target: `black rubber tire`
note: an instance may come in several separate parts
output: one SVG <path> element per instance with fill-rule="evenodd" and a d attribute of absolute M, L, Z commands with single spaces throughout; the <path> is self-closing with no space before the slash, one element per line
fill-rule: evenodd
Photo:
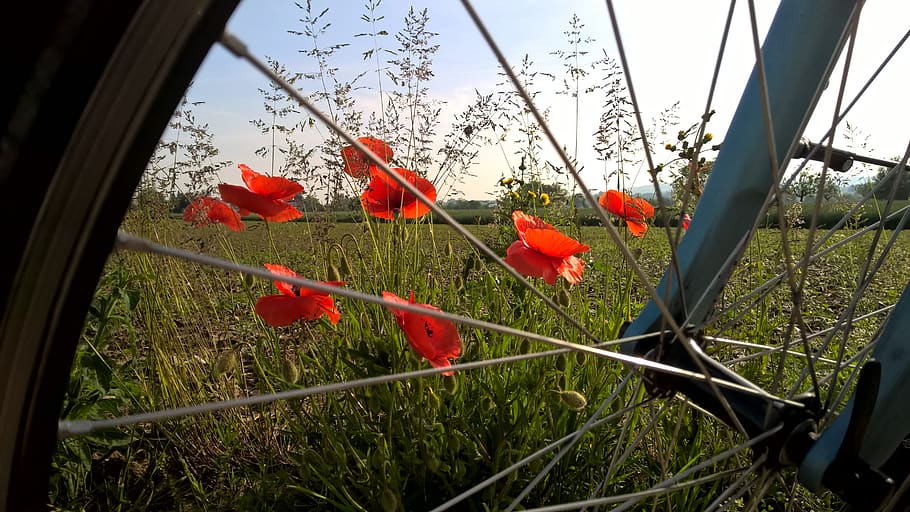
<path fill-rule="evenodd" d="M 1 37 L 12 58 L 4 71 L 4 93 L 0 97 L 0 188 L 4 193 L 1 209 L 5 222 L 0 283 L 0 510 L 46 509 L 48 476 L 63 395 L 87 307 L 139 178 L 174 109 L 211 45 L 216 41 L 239 0 L 72 0 L 51 2 L 20 2 L 0 8 L 8 28 Z"/>

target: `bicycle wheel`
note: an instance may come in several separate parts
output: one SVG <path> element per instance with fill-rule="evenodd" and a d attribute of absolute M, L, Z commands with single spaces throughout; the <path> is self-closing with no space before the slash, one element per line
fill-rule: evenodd
<path fill-rule="evenodd" d="M 72 2 L 49 11 L 44 4 L 6 6 L 3 11 L 22 25 L 26 39 L 10 76 L 11 93 L 4 96 L 4 190 L 21 190 L 4 204 L 4 213 L 23 219 L 11 228 L 6 262 L 2 276 L 3 317 L 0 347 L 3 430 L 0 453 L 0 502 L 9 511 L 44 507 L 49 466 L 41 462 L 51 456 L 62 395 L 73 354 L 73 332 L 78 332 L 117 228 L 154 144 L 211 43 L 216 39 L 233 8 L 233 2 L 98 2 Z"/>
<path fill-rule="evenodd" d="M 0 347 L 8 377 L 4 385 L 3 417 L 20 418 L 15 432 L 10 435 L 4 434 L 0 452 L 3 456 L 1 468 L 9 468 L 8 473 L 0 473 L 0 482 L 5 483 L 3 500 L 11 509 L 27 496 L 35 504 L 41 500 L 41 482 L 46 481 L 47 470 L 46 461 L 52 448 L 65 372 L 71 361 L 74 348 L 74 332 L 78 332 L 90 295 L 91 285 L 99 274 L 117 224 L 126 208 L 130 190 L 134 188 L 141 170 L 170 112 L 176 104 L 189 79 L 189 71 L 197 65 L 209 44 L 216 39 L 232 6 L 217 5 L 217 9 L 202 2 L 177 13 L 172 5 L 157 7 L 145 5 L 124 15 L 124 28 L 131 19 L 133 24 L 123 32 L 123 39 L 116 53 L 109 56 L 100 54 L 98 58 L 104 63 L 110 58 L 106 75 L 99 81 L 93 102 L 89 104 L 71 141 L 44 199 L 44 210 L 37 217 L 36 226 L 26 228 L 32 239 L 27 246 L 23 237 L 21 267 L 14 276 L 4 317 L 4 333 Z M 619 493 L 616 502 L 625 501 L 625 508 L 634 506 L 637 501 L 670 490 L 687 489 L 713 481 L 729 482 L 728 490 L 712 497 L 709 507 L 729 507 L 738 498 L 746 496 L 756 505 L 773 481 L 772 473 L 757 473 L 766 469 L 776 469 L 776 463 L 769 463 L 762 450 L 757 450 L 756 461 L 741 468 L 742 461 L 737 459 L 729 466 L 717 470 L 719 476 L 702 477 L 680 482 L 702 468 L 714 468 L 721 456 L 728 457 L 750 447 L 754 448 L 782 431 L 775 425 L 767 425 L 763 416 L 744 426 L 745 418 L 725 412 L 729 400 L 718 398 L 715 409 L 692 395 L 698 395 L 699 389 L 688 389 L 677 381 L 658 378 L 649 371 L 645 376 L 652 393 L 658 394 L 682 390 L 698 406 L 730 422 L 733 427 L 744 431 L 751 439 L 713 457 L 704 457 L 705 461 L 684 471 L 666 467 L 666 462 L 671 459 L 660 451 L 674 447 L 682 429 L 678 420 L 661 425 L 671 413 L 691 406 L 687 401 L 670 402 L 648 418 L 647 422 L 626 421 L 621 432 L 626 444 L 617 443 L 603 476 L 605 484 L 592 486 L 591 495 L 599 495 L 603 487 L 611 487 L 611 491 Z M 724 313 L 722 300 L 711 311 L 707 306 L 715 304 L 715 297 L 722 293 L 713 276 L 729 273 L 726 267 L 730 255 L 743 251 L 740 241 L 754 225 L 757 211 L 745 215 L 736 232 L 732 229 L 720 237 L 728 244 L 723 249 L 724 257 L 718 261 L 718 270 L 700 273 L 688 271 L 687 262 L 702 262 L 703 256 L 685 258 L 686 247 L 709 247 L 709 241 L 699 235 L 729 228 L 728 220 L 705 212 L 711 210 L 712 201 L 700 202 L 691 231 L 684 239 L 680 252 L 684 275 L 697 277 L 706 283 L 695 295 L 679 301 L 675 311 L 668 316 L 655 317 L 648 309 L 626 336 L 640 335 L 648 338 L 647 342 L 639 342 L 636 349 L 641 356 L 665 345 L 654 340 L 652 334 L 662 335 L 667 329 L 661 324 L 718 323 L 733 318 L 738 340 L 742 338 L 745 322 L 740 321 L 742 313 Z M 632 465 L 628 455 L 648 437 L 658 438 L 652 446 L 662 467 L 650 469 L 667 478 L 654 479 L 655 492 L 622 494 L 622 485 L 616 487 L 617 468 Z M 707 371 L 689 358 L 689 365 L 660 365 L 668 360 L 663 356 L 648 355 L 657 360 L 636 359 L 564 342 L 565 347 L 589 352 L 600 357 L 612 357 L 657 372 L 668 372 L 685 382 L 694 381 L 705 382 L 697 376 Z M 765 404 L 788 404 L 793 407 L 805 408 L 804 404 L 790 400 L 795 392 L 784 395 L 782 378 L 762 383 L 785 398 L 773 398 L 747 381 L 735 379 L 730 373 L 714 374 L 715 381 L 707 383 L 701 390 L 709 398 L 718 393 L 712 386 L 726 386 L 725 379 L 729 380 L 743 392 Z M 148 51 L 144 47 L 140 50 L 130 46 L 139 42 L 155 46 L 162 54 L 162 67 L 171 71 L 160 76 L 160 81 L 149 81 L 144 74 L 134 79 L 123 79 L 123 72 L 114 72 L 120 59 L 132 62 L 136 55 L 146 56 Z M 811 62 L 818 53 L 837 54 L 853 6 L 844 4 L 839 22 L 828 20 L 830 24 L 817 28 L 827 47 L 811 47 L 806 53 L 806 60 Z M 808 112 L 814 102 L 813 93 L 826 78 L 830 63 L 826 60 L 815 66 L 804 65 L 813 76 L 807 83 L 806 99 L 800 104 L 784 107 L 795 112 Z M 599 422 L 601 413 L 608 405 L 618 412 L 625 412 L 619 401 L 628 398 L 619 394 L 624 386 L 617 386 L 616 392 L 604 393 L 603 405 L 581 430 L 571 431 L 565 438 L 575 441 L 595 423 Z M 786 134 L 776 134 L 777 152 L 772 151 L 780 163 L 789 150 L 788 142 L 798 138 L 803 117 L 800 113 Z M 187 21 L 169 33 L 174 42 L 164 43 L 148 36 L 165 24 L 171 25 L 176 20 Z M 263 397 L 239 401 L 247 403 L 266 402 L 279 397 L 300 397 L 327 390 L 317 385 L 315 389 L 292 391 L 277 397 Z M 86 182 L 85 166 L 97 168 L 97 184 L 85 184 L 87 192 L 72 194 L 73 181 Z M 121 107 L 104 87 L 129 93 L 136 105 L 135 109 Z M 91 144 L 106 140 L 107 151 L 112 155 L 110 165 L 97 165 L 100 151 Z M 513 331 L 499 326 L 501 332 L 559 345 L 559 340 Z M 121 237 L 121 246 L 159 251 L 158 246 L 151 246 L 127 237 Z M 765 345 L 761 356 L 767 358 L 776 351 L 786 354 L 791 350 L 787 342 L 782 342 L 782 348 Z M 75 206 L 60 201 L 60 196 L 80 198 L 85 215 L 79 215 Z M 222 40 L 234 52 L 245 55 L 245 48 L 235 39 L 228 37 Z M 764 194 L 758 195 L 753 210 L 760 210 L 773 181 L 765 179 Z M 696 329 L 701 336 L 711 335 L 720 344 L 723 340 L 717 336 L 718 331 L 698 325 Z M 760 139 L 759 150 L 768 148 L 760 134 L 737 135 L 742 140 Z M 753 303 L 763 305 L 773 301 L 762 288 Z M 73 240 L 50 239 L 45 233 L 54 233 L 54 229 L 72 236 Z M 775 376 L 790 371 L 785 357 L 780 357 Z M 142 62 L 134 68 L 136 73 L 149 73 L 157 67 Z M 577 326 L 585 336 L 599 341 L 604 335 L 592 335 L 582 326 Z M 485 328 L 495 327 L 483 322 L 471 323 L 462 318 L 469 326 Z M 540 298 L 559 311 L 564 311 L 543 293 Z M 115 111 L 121 122 L 115 123 L 103 116 Z M 115 184 L 107 183 L 111 178 L 106 169 L 117 169 Z M 850 318 L 862 314 L 851 300 Z M 87 153 L 89 147 L 93 158 L 91 165 L 79 156 Z M 629 402 L 638 406 L 640 390 L 635 392 Z M 267 277 L 266 273 L 245 268 L 245 273 Z M 657 300 L 661 299 L 662 287 L 658 285 L 653 296 Z M 69 434 L 78 431 L 85 424 L 72 424 Z M 99 420 L 92 428 L 108 426 L 107 420 Z M 841 347 L 837 356 L 839 361 L 848 359 Z M 581 503 L 568 503 L 568 510 L 585 506 Z M 72 222 L 78 229 L 66 229 L 63 221 Z M 785 46 L 790 44 L 786 37 L 774 40 Z M 733 436 L 722 428 L 715 436 Z M 687 304 L 705 305 L 700 309 L 688 309 Z M 865 353 L 863 347 L 852 351 L 860 357 Z M 49 326 L 40 330 L 25 328 L 33 325 Z M 634 261 L 630 250 L 623 248 L 624 255 Z M 73 119 L 81 113 L 81 107 L 74 107 Z M 806 386 L 793 382 L 794 390 L 802 390 Z M 41 297 L 33 295 L 35 290 L 46 290 Z M 138 91 L 139 87 L 150 83 L 148 91 Z M 146 98 L 155 98 L 154 106 L 148 106 Z M 802 265 L 802 275 L 807 275 L 808 263 Z M 298 285 L 319 286 L 301 280 Z M 487 257 L 496 258 L 495 254 L 487 248 Z M 114 102 L 98 105 L 100 98 Z M 216 404 L 213 410 L 222 408 L 230 404 Z M 547 467 L 539 473 L 541 479 L 546 476 Z M 370 299 L 351 292 L 353 298 Z M 757 274 L 750 274 L 746 279 L 758 279 Z M 747 298 L 729 302 L 739 305 Z M 691 435 L 696 435 L 698 427 L 693 425 Z M 758 109 L 756 116 L 771 109 Z M 133 114 L 136 108 L 142 111 L 142 116 Z M 455 506 L 460 495 L 447 506 Z M 609 499 L 591 503 L 613 503 Z M 469 362 L 458 369 L 472 368 Z M 815 380 L 824 381 L 825 376 L 815 376 Z M 720 349 L 717 354 L 721 361 L 724 354 Z M 205 14 L 191 17 L 187 13 L 201 13 Z M 608 228 L 618 241 L 615 229 Z M 225 268 L 238 269 L 225 262 Z M 737 297 L 750 297 L 736 291 Z M 66 143 L 64 139 L 58 145 L 62 149 Z M 25 341 L 19 336 L 28 336 L 31 341 Z M 57 169 L 56 161 L 48 169 Z M 58 318 L 58 311 L 67 312 Z M 412 374 L 394 377 L 409 378 Z M 203 258 L 202 262 L 217 263 Z M 104 137 L 107 132 L 116 136 Z M 733 146 L 731 139 L 724 143 Z M 172 61 L 178 54 L 179 62 Z M 572 168 L 567 158 L 566 167 Z M 710 186 L 705 193 L 712 194 Z M 801 284 L 793 289 L 805 288 Z M 23 373 L 13 372 L 14 367 Z M 787 240 L 785 230 L 782 239 Z M 132 138 L 123 139 L 125 134 Z M 785 254 L 787 260 L 793 257 Z M 683 322 L 688 319 L 696 322 Z"/>

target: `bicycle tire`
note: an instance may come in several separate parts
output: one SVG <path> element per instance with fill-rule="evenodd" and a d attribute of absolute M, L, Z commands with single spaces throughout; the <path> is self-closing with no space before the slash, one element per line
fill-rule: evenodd
<path fill-rule="evenodd" d="M 4 9 L 5 19 L 17 22 L 16 45 L 23 47 L 5 81 L 14 93 L 5 96 L 2 108 L 4 127 L 0 170 L 4 190 L 13 191 L 3 208 L 7 218 L 18 218 L 7 233 L 6 260 L 0 278 L 2 317 L 0 328 L 0 436 L 0 509 L 27 510 L 45 507 L 50 458 L 56 444 L 56 425 L 64 388 L 81 327 L 97 279 L 113 245 L 116 232 L 151 152 L 190 80 L 238 2 L 198 0 L 129 1 L 75 0 L 53 4 L 20 2 Z"/>

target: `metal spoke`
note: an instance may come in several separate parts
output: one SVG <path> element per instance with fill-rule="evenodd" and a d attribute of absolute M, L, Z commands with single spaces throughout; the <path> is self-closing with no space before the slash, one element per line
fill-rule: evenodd
<path fill-rule="evenodd" d="M 267 270 L 239 264 L 223 259 L 165 246 L 121 232 L 118 236 L 118 248 L 159 254 L 266 279 L 280 281 L 329 294 L 335 295 L 447 320 L 503 334 L 525 338 L 576 351 L 584 352 L 604 358 L 615 360 L 634 367 L 643 367 L 701 381 L 708 380 L 705 375 L 646 359 L 608 351 L 589 345 L 582 345 L 490 322 L 421 307 L 417 305 L 390 302 L 378 296 L 302 278 L 295 278 L 271 273 Z M 712 379 L 718 386 L 741 390 L 766 399 L 800 406 L 799 403 L 775 397 L 758 389 L 719 379 Z M 630 338 L 604 343 L 615 344 L 629 342 Z"/>
<path fill-rule="evenodd" d="M 387 176 L 413 195 L 486 256 L 495 262 L 553 310 L 563 319 L 586 336 L 591 342 L 600 343 L 600 339 L 546 295 L 508 264 L 497 254 L 433 201 L 428 198 L 410 182 L 396 172 L 392 171 L 388 164 L 376 155 L 316 107 L 312 102 L 276 73 L 263 61 L 252 54 L 244 42 L 225 30 L 220 41 L 222 45 L 238 57 L 246 61 L 280 87 L 292 98 L 323 123 L 331 128 L 343 139 L 369 158 L 371 162 Z"/>
<path fill-rule="evenodd" d="M 509 78 L 512 84 L 523 100 L 554 149 L 559 155 L 568 172 L 579 185 L 584 196 L 593 205 L 599 204 L 584 184 L 573 163 L 561 146 L 540 111 L 536 107 L 529 94 L 521 84 L 517 76 L 474 8 L 470 0 L 462 0 L 463 5 L 486 42 L 495 55 L 504 72 Z M 685 335 L 673 319 L 668 310 L 645 273 L 608 218 L 606 213 L 602 208 L 596 207 L 595 211 L 606 228 L 609 235 L 646 290 L 649 296 L 654 302 L 667 319 L 669 329 L 681 339 L 685 339 Z"/>
<path fill-rule="evenodd" d="M 575 445 L 581 438 L 593 425 L 596 418 L 600 416 L 607 405 L 617 398 L 620 392 L 631 380 L 633 373 L 629 373 L 623 380 L 611 396 L 604 400 L 598 409 L 576 433 L 572 437 L 535 477 L 525 487 L 506 509 L 507 512 L 515 509 L 521 502 L 533 489 L 568 452 L 573 449 Z M 645 401 L 628 407 L 625 409 L 635 408 L 643 406 Z"/>
<path fill-rule="evenodd" d="M 650 497 L 658 496 L 701 485 L 725 478 L 729 476 L 748 469 L 747 466 L 723 471 L 681 483 L 661 483 L 648 490 L 634 493 L 629 493 L 610 497 L 598 498 L 555 505 L 526 509 L 527 512 L 555 512 L 575 510 L 590 506 L 612 504 L 633 500 L 633 504 Z M 624 510 L 628 508 L 621 506 L 614 509 L 614 511 Z"/>
<path fill-rule="evenodd" d="M 484 480 L 432 510 L 430 512 L 441 512 L 448 509 L 480 491 L 530 462 L 539 458 L 562 445 L 567 445 L 562 449 L 568 449 L 586 432 L 624 416 L 633 410 L 639 408 L 655 399 L 647 398 L 641 402 L 635 403 L 596 421 L 594 420 L 601 414 L 605 404 L 612 402 L 626 385 L 634 374 L 630 373 L 621 382 L 611 396 L 606 399 L 598 410 L 580 429 L 561 438 L 549 444 Z M 546 467 L 542 472 L 547 471 Z"/>
<path fill-rule="evenodd" d="M 688 343 L 688 337 L 684 335 L 663 301 L 658 298 L 656 292 L 650 293 L 653 288 L 649 288 L 649 295 L 662 314 L 663 321 L 674 333 L 688 354 L 696 364 L 700 372 L 706 376 L 706 382 L 734 425 L 741 433 L 746 434 L 746 431 L 724 395 L 719 390 L 702 362 Z M 636 98 L 635 91 L 614 7 L 612 0 L 606 0 L 617 48 L 624 72 L 635 116 L 644 147 L 644 152 L 650 169 L 655 169 L 647 140 L 639 106 Z M 657 196 L 662 210 L 666 211 L 662 203 L 661 196 L 658 192 Z M 668 228 L 667 233 L 672 246 L 672 239 Z M 667 279 L 667 288 L 669 291 L 671 281 Z M 655 182 L 655 189 L 659 191 L 659 185 Z M 609 229 L 613 227 L 604 220 Z M 677 268 L 677 273 L 681 276 L 681 272 Z M 611 236 L 616 229 L 611 229 Z M 602 212 L 601 208 L 596 209 Z M 673 261 L 677 261 L 674 256 Z"/>
<path fill-rule="evenodd" d="M 751 466 L 739 477 L 720 495 L 705 508 L 705 512 L 712 512 L 716 510 L 719 512 L 726 510 L 729 505 L 735 501 L 751 488 L 753 481 L 746 485 L 746 480 L 754 475 L 754 474 L 764 463 L 768 455 L 764 453 L 756 459 L 755 463 Z"/>

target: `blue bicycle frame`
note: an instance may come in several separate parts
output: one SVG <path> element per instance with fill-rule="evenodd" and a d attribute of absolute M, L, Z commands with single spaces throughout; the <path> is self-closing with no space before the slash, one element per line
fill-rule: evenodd
<path fill-rule="evenodd" d="M 768 131 L 758 69 L 753 70 L 717 158 L 690 227 L 677 249 L 682 286 L 673 269 L 667 271 L 658 289 L 677 322 L 687 321 L 697 325 L 706 317 L 713 304 L 701 297 L 716 297 L 725 283 L 725 263 L 751 231 L 775 180 L 769 148 L 774 147 L 777 169 L 784 169 L 798 142 L 845 41 L 856 4 L 855 0 L 784 0 L 779 7 L 762 49 L 771 125 Z M 881 375 L 873 412 L 860 445 L 859 455 L 871 468 L 880 467 L 910 431 L 910 411 L 906 399 L 910 393 L 910 291 L 908 286 L 877 341 L 873 355 L 881 364 Z M 823 474 L 838 456 L 854 406 L 853 397 L 839 417 L 823 431 L 803 459 L 799 471 L 799 480 L 812 491 L 821 491 Z M 655 304 L 649 303 L 624 334 L 630 336 L 663 331 L 662 316 Z M 644 354 L 654 346 L 654 340 L 627 345 L 626 352 Z M 773 134 L 773 146 L 767 139 L 767 131 Z"/>

